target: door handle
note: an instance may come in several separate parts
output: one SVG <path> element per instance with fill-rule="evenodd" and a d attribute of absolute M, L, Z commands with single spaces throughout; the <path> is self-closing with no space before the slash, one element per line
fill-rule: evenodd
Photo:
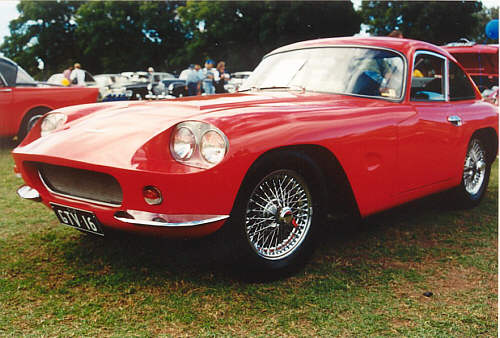
<path fill-rule="evenodd" d="M 450 115 L 452 116 L 448 116 L 447 121 L 454 125 L 458 127 L 458 126 L 462 126 L 462 120 L 459 116 L 455 115 Z"/>
<path fill-rule="evenodd" d="M 13 90 L 9 88 L 6 89 L 0 89 L 0 92 L 10 92 Z"/>

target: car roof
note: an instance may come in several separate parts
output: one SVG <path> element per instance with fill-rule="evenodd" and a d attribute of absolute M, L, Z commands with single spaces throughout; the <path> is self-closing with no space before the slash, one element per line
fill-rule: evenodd
<path fill-rule="evenodd" d="M 410 54 L 416 50 L 427 50 L 442 54 L 453 59 L 449 52 L 441 47 L 422 41 L 409 39 L 388 37 L 342 37 L 338 38 L 331 38 L 311 40 L 299 42 L 278 48 L 267 55 L 298 49 L 318 47 L 339 46 L 357 46 L 381 48 L 386 48 L 401 52 L 406 55 Z"/>
<path fill-rule="evenodd" d="M 494 44 L 484 45 L 486 44 L 477 44 L 449 44 L 442 47 L 453 54 L 470 54 L 474 53 L 483 54 L 498 54 L 499 50 L 499 46 Z"/>

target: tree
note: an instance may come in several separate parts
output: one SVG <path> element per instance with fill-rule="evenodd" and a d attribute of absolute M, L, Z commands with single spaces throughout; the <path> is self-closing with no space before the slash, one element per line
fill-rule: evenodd
<path fill-rule="evenodd" d="M 481 43 L 490 44 L 494 43 L 498 43 L 498 39 L 494 40 L 487 37 L 485 31 L 486 25 L 492 20 L 499 18 L 499 7 L 495 7 L 491 8 L 484 8 L 476 15 L 478 18 L 478 24 L 475 28 L 473 38 L 476 42 Z"/>
<path fill-rule="evenodd" d="M 365 24 L 369 25 L 368 31 L 374 35 L 386 35 L 395 29 L 401 30 L 405 37 L 427 41 L 439 45 L 454 41 L 456 41 L 461 38 L 471 38 L 479 23 L 476 13 L 480 12 L 483 4 L 479 1 L 420 1 L 416 2 L 410 1 L 364 1 L 361 10 Z"/>
<path fill-rule="evenodd" d="M 277 1 L 188 1 L 186 5 L 178 8 L 179 17 L 188 34 L 184 50 L 178 54 L 175 60 L 176 64 L 200 63 L 208 57 L 218 60 L 223 59 L 227 62 L 231 70 L 241 70 L 252 69 L 265 54 L 282 45 L 303 40 L 326 37 L 352 35 L 359 31 L 361 20 L 360 15 L 354 11 L 351 1 L 335 2 Z"/>
<path fill-rule="evenodd" d="M 39 78 L 43 78 L 48 74 L 60 72 L 72 62 L 77 52 L 75 34 L 76 24 L 73 19 L 76 11 L 82 3 L 71 1 L 47 2 L 35 2 L 22 0 L 17 6 L 20 16 L 9 24 L 11 35 L 6 38 L 0 49 L 6 56 L 15 60 L 31 74 L 35 75 Z M 44 63 L 44 73 L 38 68 L 39 60 Z"/>
<path fill-rule="evenodd" d="M 177 7 L 184 3 L 178 2 L 167 2 L 107 1 L 105 2 L 88 2 L 80 6 L 76 14 L 76 20 L 77 24 L 76 35 L 81 53 L 81 60 L 88 68 L 97 73 L 104 72 L 120 72 L 126 70 L 146 70 L 149 65 L 166 70 L 168 57 L 183 46 L 184 34 L 178 20 L 175 19 Z"/>

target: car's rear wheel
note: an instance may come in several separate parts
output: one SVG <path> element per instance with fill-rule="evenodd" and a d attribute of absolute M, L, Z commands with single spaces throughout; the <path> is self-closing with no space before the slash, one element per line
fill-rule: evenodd
<path fill-rule="evenodd" d="M 486 192 L 491 170 L 491 161 L 489 160 L 487 151 L 483 140 L 477 137 L 474 137 L 470 140 L 464 162 L 462 180 L 460 185 L 455 192 L 461 207 L 470 208 L 479 204 Z"/>
<path fill-rule="evenodd" d="M 325 186 L 322 172 L 310 158 L 300 153 L 283 153 L 264 161 L 254 168 L 245 180 L 231 216 L 232 222 L 228 224 L 231 230 L 236 248 L 240 256 L 238 260 L 247 272 L 264 271 L 274 276 L 301 268 L 313 250 L 320 224 L 323 219 L 323 208 L 325 196 Z"/>

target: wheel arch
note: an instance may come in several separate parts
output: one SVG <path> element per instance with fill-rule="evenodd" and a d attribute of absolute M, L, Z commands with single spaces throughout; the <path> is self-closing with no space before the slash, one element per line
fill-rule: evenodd
<path fill-rule="evenodd" d="M 46 105 L 37 105 L 39 106 L 32 107 L 24 113 L 24 114 L 17 128 L 17 135 L 21 137 L 25 126 L 29 119 L 37 113 L 41 113 L 42 115 L 54 109 Z"/>
<path fill-rule="evenodd" d="M 498 137 L 497 133 L 495 129 L 491 127 L 479 129 L 472 134 L 471 138 L 476 136 L 480 138 L 485 144 L 487 151 L 488 159 L 491 164 L 495 159 L 498 153 Z"/>
<path fill-rule="evenodd" d="M 273 159 L 277 154 L 282 154 L 287 152 L 305 155 L 315 164 L 322 173 L 326 181 L 326 198 L 328 202 L 327 209 L 343 216 L 352 216 L 359 218 L 359 209 L 350 183 L 344 169 L 335 155 L 329 150 L 323 146 L 311 144 L 298 145 L 284 146 L 271 149 L 261 154 L 252 164 L 247 171 L 242 181 L 238 194 L 251 175 L 253 175 L 263 162 Z"/>

